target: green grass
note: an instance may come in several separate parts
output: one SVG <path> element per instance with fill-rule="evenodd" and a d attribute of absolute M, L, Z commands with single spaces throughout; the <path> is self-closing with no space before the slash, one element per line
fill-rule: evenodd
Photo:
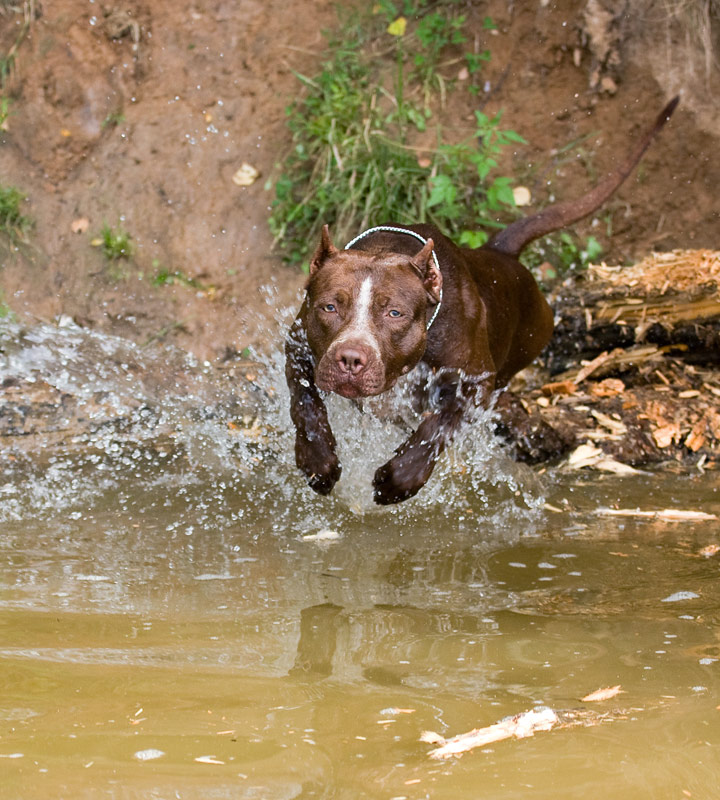
<path fill-rule="evenodd" d="M 0 184 L 0 235 L 10 240 L 11 244 L 17 245 L 26 241 L 26 236 L 33 223 L 31 219 L 22 213 L 21 207 L 26 198 L 18 189 Z M 5 126 L 10 114 L 10 99 L 3 94 L 6 84 L 12 73 L 16 62 L 17 51 L 27 35 L 32 21 L 32 4 L 26 2 L 22 4 L 22 9 L 24 18 L 18 29 L 17 34 L 9 50 L 0 56 L 0 131 Z M 20 11 L 13 6 L 10 10 Z"/>
<path fill-rule="evenodd" d="M 10 113 L 10 101 L 7 97 L 0 96 L 0 130 L 3 130 L 6 123 L 9 117 Z"/>
<path fill-rule="evenodd" d="M 26 196 L 14 187 L 5 186 L 0 183 L 0 234 L 9 239 L 12 244 L 16 245 L 26 241 L 27 233 L 32 226 L 32 220 L 21 212 L 22 203 L 26 200 Z"/>
<path fill-rule="evenodd" d="M 3 5 L 8 6 L 8 11 L 15 11 L 18 15 L 21 11 L 23 16 L 22 22 L 18 22 L 17 32 L 14 40 L 8 51 L 0 56 L 0 90 L 4 90 L 6 84 L 15 68 L 18 50 L 28 34 L 33 20 L 35 10 L 34 3 L 25 0 L 22 5 L 3 1 Z M 3 121 L 0 116 L 0 123 Z"/>
<path fill-rule="evenodd" d="M 327 222 L 337 243 L 344 242 L 362 229 L 383 222 L 433 222 L 461 242 L 477 247 L 488 238 L 488 229 L 503 227 L 498 221 L 514 205 L 511 179 L 497 174 L 497 157 L 506 146 L 524 142 L 516 132 L 501 129 L 500 113 L 491 117 L 476 111 L 473 131 L 459 142 L 444 127 L 437 113 L 463 64 L 475 76 L 490 56 L 466 50 L 465 19 L 458 3 L 411 0 L 395 3 L 385 0 L 377 5 L 378 13 L 366 11 L 342 21 L 340 35 L 328 36 L 327 56 L 316 76 L 298 75 L 305 95 L 286 109 L 293 147 L 279 167 L 269 223 L 286 262 L 303 263 L 315 243 L 322 225 Z M 418 134 L 432 132 L 434 143 L 419 150 L 415 145 Z M 473 81 L 462 82 L 471 90 Z"/>
<path fill-rule="evenodd" d="M 0 288 L 0 321 L 5 320 L 14 320 L 14 315 L 12 311 L 5 301 L 5 296 L 4 291 Z"/>
<path fill-rule="evenodd" d="M 152 264 L 156 269 L 155 274 L 151 281 L 152 285 L 157 287 L 169 285 L 175 285 L 198 290 L 202 290 L 205 288 L 203 284 L 195 279 L 187 275 L 180 270 L 171 271 L 165 267 L 161 267 L 155 259 Z"/>
<path fill-rule="evenodd" d="M 133 257 L 134 249 L 130 234 L 119 224 L 117 228 L 111 228 L 107 223 L 102 228 L 97 240 L 101 248 L 103 254 L 107 261 L 114 262 L 124 259 L 128 260 Z"/>
<path fill-rule="evenodd" d="M 522 255 L 521 260 L 535 275 L 543 283 L 549 283 L 559 278 L 585 270 L 591 263 L 596 263 L 603 250 L 598 240 L 593 236 L 588 236 L 584 244 L 574 232 L 564 230 L 552 233 L 530 244 Z"/>
<path fill-rule="evenodd" d="M 115 127 L 125 122 L 126 118 L 124 112 L 120 110 L 115 110 L 117 111 L 110 112 L 103 121 L 100 128 Z"/>

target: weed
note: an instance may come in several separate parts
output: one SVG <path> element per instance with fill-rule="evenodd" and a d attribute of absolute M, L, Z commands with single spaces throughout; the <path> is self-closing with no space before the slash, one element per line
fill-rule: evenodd
<path fill-rule="evenodd" d="M 16 245 L 27 240 L 26 235 L 32 224 L 32 220 L 21 213 L 21 206 L 26 197 L 17 189 L 13 187 L 7 187 L 0 184 L 0 233 L 9 239 L 12 244 Z"/>
<path fill-rule="evenodd" d="M 496 156 L 507 144 L 524 142 L 518 134 L 500 129 L 500 114 L 491 117 L 476 112 L 474 134 L 459 143 L 448 143 L 441 123 L 435 123 L 436 147 L 419 149 L 411 146 L 413 132 L 425 130 L 432 115 L 431 92 L 442 98 L 446 83 L 439 70 L 439 59 L 448 47 L 462 46 L 464 18 L 453 14 L 452 2 L 430 4 L 425 0 L 380 1 L 376 17 L 361 16 L 344 24 L 342 38 L 329 39 L 329 55 L 317 77 L 298 75 L 305 88 L 305 97 L 286 109 L 294 147 L 282 163 L 269 223 L 289 263 L 303 262 L 323 223 L 329 223 L 337 240 L 343 240 L 369 225 L 389 221 L 407 224 L 426 220 L 459 237 L 461 242 L 479 246 L 488 236 L 479 227 L 501 227 L 496 219 L 500 210 L 514 205 L 509 177 L 490 177 L 497 164 Z M 476 72 L 487 59 L 485 54 L 466 58 Z M 399 13 L 415 20 L 412 30 Z M 383 48 L 384 59 L 378 59 L 377 46 Z"/>
<path fill-rule="evenodd" d="M 573 272 L 578 272 L 587 268 L 589 264 L 595 263 L 602 252 L 602 247 L 596 238 L 592 236 L 588 236 L 583 247 L 579 241 L 578 237 L 567 231 L 559 231 L 542 238 L 532 243 L 522 255 L 521 260 L 535 275 L 541 282 L 545 283 Z"/>
<path fill-rule="evenodd" d="M 429 13 L 419 20 L 415 29 L 415 34 L 421 46 L 414 54 L 412 59 L 413 69 L 411 73 L 411 79 L 417 80 L 423 87 L 426 97 L 435 83 L 442 92 L 444 89 L 443 80 L 438 70 L 438 65 L 442 51 L 450 45 L 459 45 L 465 42 L 466 38 L 462 31 L 465 21 L 465 16 L 449 17 L 440 9 Z"/>
<path fill-rule="evenodd" d="M 0 288 L 0 321 L 5 320 L 10 320 L 14 319 L 14 315 L 12 311 L 5 301 L 5 296 L 4 291 Z"/>
<path fill-rule="evenodd" d="M 18 50 L 29 33 L 32 22 L 36 16 L 35 0 L 26 0 L 22 4 L 22 9 L 19 5 L 2 0 L 1 5 L 7 6 L 7 13 L 23 13 L 23 20 L 19 25 L 16 36 L 8 52 L 0 56 L 0 92 L 5 90 L 8 81 L 15 67 Z M 10 99 L 0 94 L 0 132 L 6 128 L 9 114 Z"/>
<path fill-rule="evenodd" d="M 9 98 L 4 97 L 0 96 L 0 130 L 4 130 L 6 128 L 6 124 L 10 114 L 10 102 Z"/>
<path fill-rule="evenodd" d="M 8 52 L 0 57 L 0 89 L 4 88 L 14 68 L 19 48 L 22 43 L 28 34 L 32 23 L 36 15 L 35 0 L 25 0 L 22 5 L 22 8 L 13 6 L 9 10 L 18 12 L 22 11 L 23 19 L 19 26 L 17 34 L 13 43 Z"/>
<path fill-rule="evenodd" d="M 132 243 L 130 234 L 119 225 L 117 229 L 113 229 L 109 225 L 105 224 L 102 229 L 99 236 L 91 243 L 101 246 L 104 257 L 110 262 L 115 262 L 121 259 L 130 259 L 134 251 L 134 247 Z"/>
<path fill-rule="evenodd" d="M 103 121 L 100 128 L 114 127 L 124 122 L 126 118 L 124 114 L 121 110 L 115 110 L 117 111 L 110 112 Z"/>
<path fill-rule="evenodd" d="M 154 277 L 151 282 L 153 286 L 178 285 L 188 288 L 199 289 L 204 289 L 203 285 L 197 280 L 186 275 L 180 270 L 171 271 L 165 267 L 159 267 Z M 152 264 L 157 265 L 155 261 Z"/>

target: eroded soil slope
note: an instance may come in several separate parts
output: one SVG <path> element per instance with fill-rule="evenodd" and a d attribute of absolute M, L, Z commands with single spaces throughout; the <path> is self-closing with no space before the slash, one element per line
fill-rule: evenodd
<path fill-rule="evenodd" d="M 165 340 L 209 359 L 263 340 L 266 330 L 256 315 L 292 301 L 303 279 L 273 252 L 266 219 L 273 192 L 265 186 L 281 153 L 291 145 L 284 125 L 285 107 L 301 88 L 292 70 L 313 74 L 321 58 L 324 41 L 321 31 L 338 23 L 333 4 L 324 0 L 193 0 L 131 0 L 113 5 L 86 0 L 0 4 L 0 45 L 7 54 L 21 31 L 25 11 L 33 16 L 18 48 L 6 92 L 12 98 L 11 114 L 0 136 L 0 183 L 19 187 L 29 197 L 24 211 L 36 221 L 27 245 L 18 252 L 3 249 L 0 279 L 5 303 L 16 313 L 51 319 L 66 313 L 78 322 L 143 342 Z M 652 249 L 718 247 L 718 128 L 711 101 L 717 76 L 714 64 L 704 73 L 683 50 L 704 62 L 699 48 L 666 19 L 642 19 L 627 13 L 626 2 L 514 2 L 467 2 L 465 9 L 478 46 L 493 54 L 484 74 L 487 92 L 475 100 L 466 92 L 453 94 L 442 113 L 447 130 L 462 136 L 479 101 L 490 114 L 504 108 L 504 122 L 528 139 L 507 165 L 531 187 L 534 205 L 579 194 L 619 156 L 673 93 L 684 92 L 681 107 L 638 171 L 596 219 L 579 227 L 599 237 L 611 262 L 640 258 Z M 92 241 L 104 223 L 119 224 L 132 234 L 136 249 L 132 261 L 110 270 Z M 236 186 L 231 177 L 245 161 L 261 174 L 250 186 Z M 154 285 L 153 278 L 163 270 L 187 275 L 195 284 Z M 273 277 L 278 291 L 270 299 L 258 290 Z M 493 35 L 482 27 L 487 15 L 499 26 Z M 73 222 L 86 219 L 88 229 L 73 233 Z M 587 136 L 568 158 L 565 146 Z M 448 80 L 458 72 L 451 64 Z"/>

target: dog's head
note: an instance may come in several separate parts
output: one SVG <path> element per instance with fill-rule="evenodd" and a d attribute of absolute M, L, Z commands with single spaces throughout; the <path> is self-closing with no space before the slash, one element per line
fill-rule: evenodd
<path fill-rule="evenodd" d="M 392 387 L 398 378 L 411 370 L 421 359 L 425 350 L 428 315 L 439 301 L 442 278 L 432 258 L 434 243 L 431 239 L 413 256 L 381 251 L 339 250 L 332 243 L 327 226 L 324 225 L 320 243 L 311 260 L 305 308 L 305 321 L 309 344 L 316 361 L 315 382 L 319 388 L 350 398 L 377 395 Z"/>

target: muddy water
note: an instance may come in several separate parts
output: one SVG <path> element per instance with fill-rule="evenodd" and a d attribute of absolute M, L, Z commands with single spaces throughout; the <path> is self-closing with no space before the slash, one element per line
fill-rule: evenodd
<path fill-rule="evenodd" d="M 403 433 L 375 408 L 332 407 L 346 467 L 341 487 L 331 500 L 311 496 L 289 461 L 291 443 L 277 353 L 268 355 L 260 392 L 232 411 L 202 365 L 137 350 L 126 343 L 77 331 L 5 329 L 3 377 L 42 378 L 90 401 L 91 395 L 128 414 L 123 428 L 103 425 L 79 443 L 3 444 L 0 496 L 0 774 L 3 798 L 379 798 L 701 798 L 714 796 L 720 783 L 720 636 L 719 557 L 699 554 L 720 537 L 718 522 L 670 522 L 602 516 L 598 508 L 684 508 L 720 514 L 719 474 L 644 474 L 627 478 L 520 469 L 479 428 L 459 443 L 422 496 L 398 508 L 373 509 L 368 486 L 373 467 L 390 454 Z M 448 737 L 539 706 L 594 710 L 596 724 L 538 733 L 532 738 L 499 742 L 448 761 L 433 761 L 419 735 L 427 729 Z M 579 702 L 590 690 L 620 684 L 624 693 L 603 703 Z M 398 396 L 395 417 L 410 414 Z"/>

